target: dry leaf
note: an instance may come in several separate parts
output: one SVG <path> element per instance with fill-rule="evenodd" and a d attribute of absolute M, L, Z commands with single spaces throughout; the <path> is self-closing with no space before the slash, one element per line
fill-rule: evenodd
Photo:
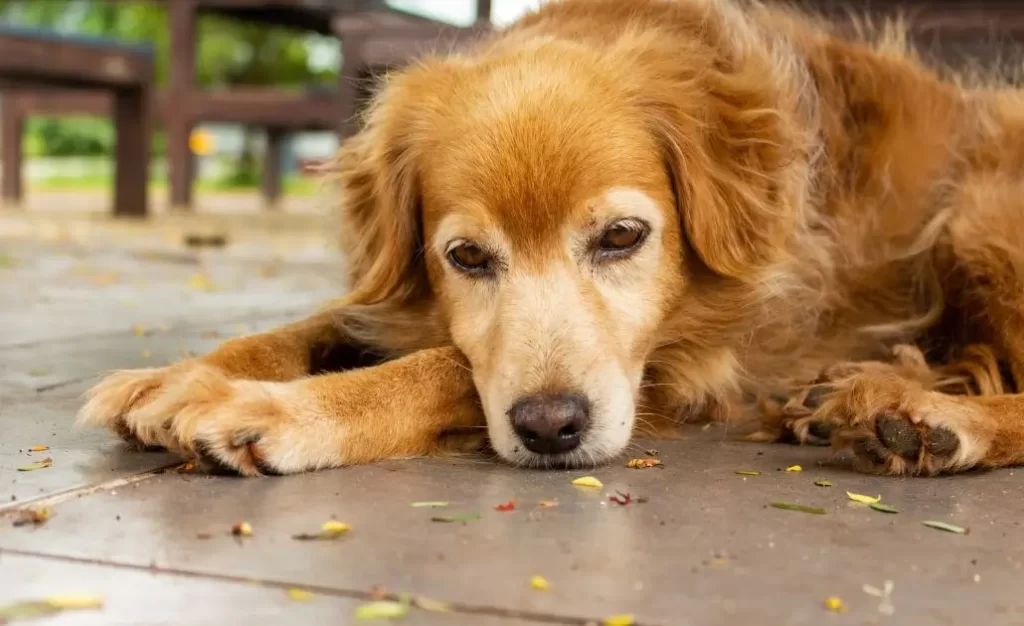
<path fill-rule="evenodd" d="M 840 597 L 832 596 L 827 598 L 825 602 L 825 606 L 828 610 L 839 613 L 845 613 L 846 609 L 844 604 Z"/>
<path fill-rule="evenodd" d="M 735 470 L 735 474 L 739 475 L 748 476 L 759 476 L 763 473 L 759 471 L 750 470 Z"/>
<path fill-rule="evenodd" d="M 17 470 L 22 472 L 39 470 L 51 467 L 53 463 L 53 459 L 51 457 L 47 457 L 39 461 L 26 465 L 17 468 Z"/>
<path fill-rule="evenodd" d="M 596 478 L 591 476 L 587 476 L 583 477 L 577 478 L 572 481 L 572 485 L 579 486 L 598 488 L 602 488 L 604 486 L 602 482 Z"/>
<path fill-rule="evenodd" d="M 881 496 L 873 497 L 854 493 L 847 491 L 847 495 L 850 500 L 861 503 L 866 504 L 873 504 L 877 503 L 881 501 Z"/>
<path fill-rule="evenodd" d="M 79 594 L 63 594 L 46 598 L 46 603 L 56 608 L 63 610 L 73 610 L 96 609 L 102 608 L 104 601 L 101 597 Z"/>
<path fill-rule="evenodd" d="M 635 617 L 629 614 L 620 614 L 606 617 L 603 622 L 603 626 L 635 626 Z"/>
<path fill-rule="evenodd" d="M 872 503 L 868 506 L 874 510 L 886 513 L 895 514 L 900 513 L 897 509 L 892 506 L 886 504 L 880 503 Z"/>
<path fill-rule="evenodd" d="M 828 480 L 823 479 L 814 482 L 814 485 L 821 487 L 830 487 L 834 485 Z"/>
<path fill-rule="evenodd" d="M 550 589 L 550 585 L 544 577 L 540 576 L 534 576 L 530 578 L 529 583 L 531 587 L 536 590 L 546 591 Z"/>
<path fill-rule="evenodd" d="M 558 500 L 538 500 L 538 506 L 546 508 L 554 507 L 559 505 Z"/>
<path fill-rule="evenodd" d="M 40 368 L 36 368 L 28 370 L 27 374 L 32 377 L 40 377 L 48 375 L 48 370 Z"/>
<path fill-rule="evenodd" d="M 321 540 L 334 540 L 339 538 L 351 530 L 351 526 L 345 523 L 339 522 L 334 520 L 330 520 L 322 524 L 320 533 L 304 533 L 291 536 L 296 540 L 310 541 Z"/>
<path fill-rule="evenodd" d="M 19 517 L 12 524 L 16 527 L 25 526 L 30 524 L 38 526 L 46 522 L 52 515 L 52 510 L 47 508 L 35 510 L 26 510 L 21 512 Z"/>
<path fill-rule="evenodd" d="M 412 604 L 420 609 L 432 612 L 450 612 L 450 605 L 445 602 L 436 600 L 422 596 L 412 596 Z"/>
<path fill-rule="evenodd" d="M 798 465 L 794 465 L 787 467 L 785 471 L 788 472 L 802 472 L 803 470 L 802 466 Z"/>
<path fill-rule="evenodd" d="M 966 535 L 970 533 L 970 529 L 956 525 L 940 521 L 923 521 L 922 524 L 928 527 L 952 533 Z"/>
<path fill-rule="evenodd" d="M 450 503 L 446 501 L 425 501 L 421 502 L 414 502 L 410 504 L 414 508 L 436 508 L 447 507 Z"/>
<path fill-rule="evenodd" d="M 288 596 L 291 600 L 305 602 L 310 601 L 314 598 L 314 594 L 312 592 L 298 588 L 289 588 L 287 591 Z"/>
<path fill-rule="evenodd" d="M 661 461 L 656 458 L 637 458 L 627 461 L 627 468 L 642 469 L 653 467 L 664 467 Z"/>
<path fill-rule="evenodd" d="M 434 522 L 449 523 L 474 521 L 482 519 L 481 513 L 467 513 L 465 514 L 457 514 L 446 516 L 437 516 L 429 518 Z"/>
<path fill-rule="evenodd" d="M 29 448 L 29 452 L 41 452 L 50 450 L 49 446 L 41 445 L 37 445 Z"/>
<path fill-rule="evenodd" d="M 783 510 L 820 515 L 826 514 L 826 510 L 822 508 L 808 506 L 796 503 L 778 502 L 773 502 L 769 504 L 775 508 Z"/>

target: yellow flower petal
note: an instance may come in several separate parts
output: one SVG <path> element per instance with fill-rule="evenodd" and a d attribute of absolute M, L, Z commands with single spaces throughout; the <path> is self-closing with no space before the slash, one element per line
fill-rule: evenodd
<path fill-rule="evenodd" d="M 339 534 L 345 533 L 351 530 L 351 526 L 345 523 L 333 520 L 325 522 L 321 527 L 321 531 L 328 533 Z"/>
<path fill-rule="evenodd" d="M 825 600 L 825 607 L 829 610 L 835 612 L 844 612 L 845 608 L 843 603 L 841 599 L 835 596 L 831 596 Z"/>
<path fill-rule="evenodd" d="M 847 491 L 847 494 L 850 500 L 866 504 L 872 504 L 877 503 L 881 501 L 881 496 L 875 497 L 868 496 L 854 493 Z"/>
<path fill-rule="evenodd" d="M 378 601 L 364 604 L 356 608 L 354 616 L 358 619 L 386 619 L 402 617 L 408 613 L 410 605 L 392 601 Z"/>
<path fill-rule="evenodd" d="M 604 626 L 633 626 L 635 623 L 635 618 L 629 614 L 621 614 L 619 615 L 614 615 L 606 617 L 603 622 Z"/>
<path fill-rule="evenodd" d="M 788 472 L 799 472 L 803 471 L 803 468 L 799 465 L 793 465 L 786 468 L 787 473 Z"/>
<path fill-rule="evenodd" d="M 312 600 L 315 595 L 311 592 L 303 589 L 295 588 L 289 588 L 287 592 L 290 599 L 295 601 L 299 601 L 303 602 Z"/>
<path fill-rule="evenodd" d="M 46 603 L 53 607 L 65 610 L 73 610 L 101 608 L 104 603 L 103 598 L 99 597 L 81 594 L 61 594 L 63 595 L 52 596 L 46 599 Z"/>
<path fill-rule="evenodd" d="M 604 486 L 602 482 L 596 478 L 591 476 L 585 476 L 573 480 L 571 484 L 578 486 L 592 487 L 596 488 L 600 488 Z"/>
<path fill-rule="evenodd" d="M 545 591 L 550 589 L 550 585 L 546 579 L 540 576 L 534 576 L 530 578 L 530 585 L 533 589 L 537 590 L 541 590 Z"/>

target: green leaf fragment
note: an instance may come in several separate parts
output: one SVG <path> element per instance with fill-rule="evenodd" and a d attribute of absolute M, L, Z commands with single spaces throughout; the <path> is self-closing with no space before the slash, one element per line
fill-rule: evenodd
<path fill-rule="evenodd" d="M 966 535 L 971 531 L 967 528 L 952 524 L 940 521 L 923 521 L 922 524 L 928 527 L 952 533 Z"/>
<path fill-rule="evenodd" d="M 449 523 L 475 521 L 482 519 L 482 515 L 479 513 L 467 513 L 465 514 L 456 514 L 444 516 L 436 516 L 429 518 L 434 522 Z"/>
<path fill-rule="evenodd" d="M 759 471 L 748 470 L 735 470 L 735 474 L 739 475 L 748 476 L 758 476 L 763 474 Z"/>
<path fill-rule="evenodd" d="M 53 463 L 53 459 L 51 457 L 47 457 L 39 461 L 18 467 L 17 470 L 23 472 L 33 471 L 51 467 Z"/>
<path fill-rule="evenodd" d="M 447 507 L 450 503 L 447 501 L 424 501 L 420 502 L 414 502 L 410 505 L 414 508 L 436 508 Z"/>
<path fill-rule="evenodd" d="M 822 508 L 808 506 L 796 503 L 778 502 L 773 502 L 769 504 L 775 508 L 790 511 L 799 512 L 818 515 L 822 515 L 826 514 L 826 510 Z"/>
<path fill-rule="evenodd" d="M 895 514 L 899 513 L 899 510 L 890 505 L 878 502 L 879 503 L 872 503 L 869 505 L 871 509 L 882 512 L 886 513 Z"/>
<path fill-rule="evenodd" d="M 814 485 L 821 487 L 829 487 L 834 486 L 832 482 L 828 480 L 823 479 L 814 482 Z"/>

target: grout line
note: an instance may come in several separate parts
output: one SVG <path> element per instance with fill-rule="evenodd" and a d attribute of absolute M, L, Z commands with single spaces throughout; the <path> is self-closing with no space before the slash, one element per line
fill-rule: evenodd
<path fill-rule="evenodd" d="M 143 565 L 85 557 L 52 554 L 14 548 L 0 548 L 0 555 L 8 554 L 26 557 L 32 557 L 61 562 L 92 565 L 157 574 L 166 574 L 185 578 L 247 584 L 285 590 L 292 588 L 299 588 L 322 595 L 370 601 L 374 599 L 370 592 L 349 590 L 313 584 L 294 583 L 285 581 L 261 579 L 228 574 L 212 573 L 149 565 Z M 521 619 L 550 624 L 557 624 L 575 626 L 584 626 L 601 623 L 592 619 L 569 616 L 559 616 L 531 611 L 449 602 L 448 605 L 453 612 L 512 619 Z M 399 600 L 399 594 L 390 593 L 385 597 L 390 600 Z"/>
<path fill-rule="evenodd" d="M 153 478 L 164 473 L 168 470 L 181 465 L 181 460 L 177 462 L 139 473 L 92 485 L 78 487 L 25 500 L 21 500 L 0 504 L 0 516 L 14 511 L 18 511 L 28 507 L 52 506 L 70 500 L 132 484 Z"/>

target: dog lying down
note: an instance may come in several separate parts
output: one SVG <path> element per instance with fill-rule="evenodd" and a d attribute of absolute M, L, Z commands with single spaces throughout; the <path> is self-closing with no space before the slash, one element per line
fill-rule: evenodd
<path fill-rule="evenodd" d="M 299 472 L 393 458 L 468 451 L 488 443 L 503 459 L 521 466 L 577 466 L 606 462 L 622 452 L 635 433 L 661 435 L 692 419 L 761 420 L 754 439 L 826 444 L 853 452 L 859 469 L 886 474 L 926 475 L 1016 464 L 1024 455 L 1024 300 L 1024 100 L 1020 91 L 996 85 L 974 88 L 940 78 L 895 41 L 865 43 L 842 38 L 814 19 L 786 10 L 724 0 L 566 0 L 549 4 L 468 51 L 424 59 L 387 79 L 358 134 L 344 144 L 336 160 L 351 291 L 312 317 L 265 333 L 233 339 L 206 356 L 161 368 L 115 372 L 92 389 L 79 422 L 107 427 L 142 446 L 160 446 L 247 474 Z"/>

